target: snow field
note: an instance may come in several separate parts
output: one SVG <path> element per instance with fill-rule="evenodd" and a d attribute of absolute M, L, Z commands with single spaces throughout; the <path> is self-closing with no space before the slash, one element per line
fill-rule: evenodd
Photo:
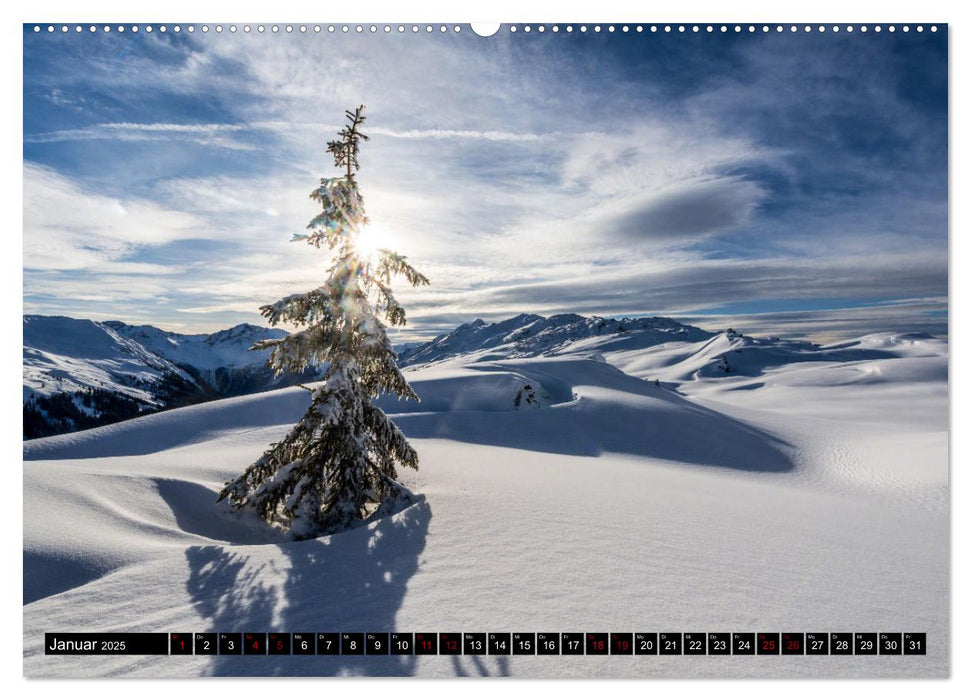
<path fill-rule="evenodd" d="M 284 433 L 306 407 L 306 391 L 290 389 L 193 406 L 76 434 L 25 442 L 25 673 L 29 675 L 461 675 L 670 677 L 941 676 L 948 674 L 948 576 L 946 344 L 875 346 L 880 356 L 816 358 L 767 366 L 748 376 L 710 377 L 690 371 L 700 349 L 669 344 L 639 350 L 639 362 L 589 343 L 564 356 L 529 359 L 458 357 L 408 373 L 423 403 L 388 407 L 421 456 L 421 470 L 400 472 L 417 501 L 395 514 L 346 533 L 305 542 L 289 542 L 259 523 L 215 505 L 216 491 Z M 42 632 L 74 630 L 207 631 L 927 631 L 927 657 L 288 657 L 256 658 L 44 657 Z M 512 398 L 525 382 L 538 387 L 544 405 L 512 410 Z M 660 388 L 631 375 L 662 379 Z"/>

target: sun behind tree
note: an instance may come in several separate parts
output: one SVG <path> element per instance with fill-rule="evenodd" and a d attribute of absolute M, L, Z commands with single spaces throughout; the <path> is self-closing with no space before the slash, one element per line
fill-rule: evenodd
<path fill-rule="evenodd" d="M 324 179 L 310 195 L 323 209 L 307 226 L 311 233 L 294 235 L 294 240 L 305 241 L 318 249 L 324 244 L 335 253 L 325 284 L 304 294 L 292 295 L 260 309 L 271 325 L 287 322 L 304 328 L 282 339 L 261 341 L 250 349 L 273 349 L 268 363 L 279 373 L 324 366 L 323 382 L 311 390 L 311 407 L 281 442 L 275 443 L 240 476 L 226 484 L 218 500 L 228 499 L 236 508 L 252 507 L 266 522 L 287 528 L 295 539 L 304 539 L 340 531 L 381 511 L 388 511 L 406 490 L 397 480 L 396 464 L 418 469 L 418 456 L 401 431 L 373 401 L 383 394 L 419 400 L 399 369 L 381 316 L 392 326 L 406 325 L 405 313 L 390 289 L 391 278 L 401 274 L 412 286 L 427 285 L 429 280 L 408 264 L 405 257 L 384 248 L 362 255 L 357 241 L 368 221 L 356 180 L 360 142 L 369 139 L 359 130 L 365 119 L 363 106 L 346 113 L 349 122 L 327 146 L 343 176 Z"/>

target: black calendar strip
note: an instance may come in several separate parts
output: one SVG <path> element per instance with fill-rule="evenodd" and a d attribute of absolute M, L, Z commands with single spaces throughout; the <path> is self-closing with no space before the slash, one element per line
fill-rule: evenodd
<path fill-rule="evenodd" d="M 926 633 L 826 632 L 807 633 L 651 632 L 482 633 L 342 632 L 216 632 L 193 633 L 45 633 L 45 655 L 228 655 L 251 656 L 283 655 L 290 656 L 347 655 L 370 656 L 407 655 L 489 655 L 493 656 L 540 655 L 688 656 L 693 655 L 727 656 L 820 655 L 926 655 Z"/>
<path fill-rule="evenodd" d="M 165 633 L 45 633 L 45 654 L 50 655 L 167 655 L 169 651 L 169 635 Z"/>

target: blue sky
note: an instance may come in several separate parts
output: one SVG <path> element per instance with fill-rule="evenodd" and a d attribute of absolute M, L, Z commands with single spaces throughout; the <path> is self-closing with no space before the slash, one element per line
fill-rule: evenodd
<path fill-rule="evenodd" d="M 707 327 L 829 340 L 879 331 L 947 331 L 947 32 L 843 33 L 501 33 L 486 40 L 471 33 L 313 34 L 34 33 L 25 27 L 24 51 L 24 312 L 150 323 L 179 331 L 211 331 L 244 321 L 260 323 L 259 305 L 321 284 L 326 254 L 289 241 L 316 213 L 307 195 L 320 177 L 336 174 L 323 146 L 339 127 L 344 109 L 366 103 L 369 121 L 359 180 L 372 222 L 371 238 L 402 251 L 429 277 L 433 286 L 400 292 L 411 321 L 401 340 L 430 336 L 476 317 L 496 319 L 522 312 L 677 316 Z"/>

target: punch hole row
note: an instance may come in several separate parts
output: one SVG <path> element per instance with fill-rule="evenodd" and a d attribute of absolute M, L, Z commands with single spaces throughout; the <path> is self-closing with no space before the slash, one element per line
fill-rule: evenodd
<path fill-rule="evenodd" d="M 932 32 L 938 32 L 938 26 L 932 25 L 928 28 L 922 25 L 799 25 L 761 24 L 763 25 L 562 25 L 510 25 L 508 30 L 512 33 L 522 32 L 527 33 L 535 32 L 544 33 L 548 29 L 553 32 L 580 33 L 642 33 L 646 32 L 653 33 L 756 33 L 785 32 L 824 33 L 829 32 L 838 33 L 842 31 L 850 33 L 857 31 L 865 33 L 871 31 L 879 33 L 885 30 L 892 33 L 898 30 L 907 33 L 911 31 L 923 32 L 927 29 Z"/>
<path fill-rule="evenodd" d="M 458 25 L 291 25 L 178 25 L 33 25 L 33 32 L 38 33 L 45 31 L 49 33 L 61 32 L 118 33 L 159 32 L 164 33 L 170 31 L 176 33 L 186 32 L 219 33 L 226 31 L 233 33 L 240 31 L 247 33 L 337 33 L 432 33 L 463 32 L 462 27 Z"/>
<path fill-rule="evenodd" d="M 202 25 L 50 25 L 33 25 L 33 33 L 68 33 L 72 31 L 76 33 L 175 32 L 230 33 L 305 33 L 413 33 L 461 33 L 461 25 L 346 25 Z M 509 33 L 544 33 L 548 31 L 555 33 L 646 33 L 784 33 L 803 33 L 876 32 L 925 32 L 924 25 L 815 25 L 775 25 L 532 25 L 509 25 Z M 938 32 L 938 26 L 932 25 L 926 28 L 931 32 Z"/>

